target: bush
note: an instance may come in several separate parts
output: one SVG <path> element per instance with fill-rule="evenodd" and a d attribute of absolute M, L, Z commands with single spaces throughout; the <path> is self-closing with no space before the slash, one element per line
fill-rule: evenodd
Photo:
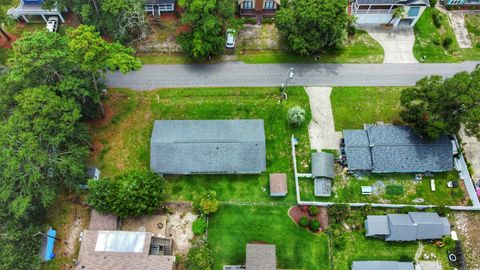
<path fill-rule="evenodd" d="M 199 218 L 195 220 L 192 224 L 192 230 L 195 235 L 201 235 L 205 233 L 207 229 L 207 222 L 205 217 L 199 217 Z"/>
<path fill-rule="evenodd" d="M 295 107 L 290 108 L 287 113 L 287 120 L 290 126 L 295 127 L 300 127 L 305 120 L 305 110 L 299 106 L 295 106 Z"/>
<path fill-rule="evenodd" d="M 403 186 L 397 185 L 387 185 L 386 188 L 386 194 L 389 195 L 402 195 L 404 194 L 404 190 Z"/>
<path fill-rule="evenodd" d="M 329 217 L 332 223 L 341 223 L 345 221 L 349 216 L 350 218 L 351 211 L 350 206 L 346 204 L 336 204 L 328 207 L 328 211 Z"/>
<path fill-rule="evenodd" d="M 159 207 L 163 205 L 164 199 L 165 180 L 159 175 L 149 171 L 130 171 L 116 177 L 112 180 L 107 178 L 89 181 L 89 193 L 87 197 L 87 203 L 99 212 L 110 214 L 114 214 L 120 217 L 134 216 L 151 214 Z"/>
<path fill-rule="evenodd" d="M 308 226 L 309 222 L 308 218 L 304 216 L 303 216 L 299 219 L 298 224 L 299 226 L 304 227 L 304 228 Z"/>
<path fill-rule="evenodd" d="M 316 206 L 312 206 L 314 205 L 310 206 L 309 205 L 308 211 L 310 216 L 315 216 L 319 213 L 320 209 Z"/>
<path fill-rule="evenodd" d="M 262 20 L 262 24 L 273 24 L 275 21 L 274 17 L 270 17 L 272 18 L 263 18 Z"/>
<path fill-rule="evenodd" d="M 185 269 L 188 270 L 212 270 L 214 262 L 213 251 L 207 247 L 203 245 L 201 246 L 192 247 L 189 252 L 185 261 Z"/>
<path fill-rule="evenodd" d="M 435 209 L 439 216 L 444 217 L 445 217 L 450 213 L 451 209 L 446 207 L 445 205 L 440 205 Z"/>
<path fill-rule="evenodd" d="M 349 36 L 354 36 L 356 33 L 356 17 L 354 16 L 348 16 L 347 25 L 347 32 Z"/>
<path fill-rule="evenodd" d="M 443 19 L 441 13 L 436 9 L 431 9 L 432 11 L 431 15 L 432 17 L 433 22 L 436 28 L 438 28 L 442 27 L 442 23 Z"/>
<path fill-rule="evenodd" d="M 412 206 L 407 206 L 401 209 L 401 213 L 406 214 L 410 212 L 418 212 L 418 209 Z"/>
<path fill-rule="evenodd" d="M 450 37 L 445 37 L 443 41 L 443 47 L 448 49 L 453 42 L 453 39 Z"/>
<path fill-rule="evenodd" d="M 433 41 L 434 45 L 437 45 L 438 46 L 442 44 L 442 40 L 440 36 L 436 35 L 433 37 Z"/>
<path fill-rule="evenodd" d="M 435 6 L 437 2 L 437 0 L 429 0 L 430 4 L 430 5 L 432 8 L 435 7 Z"/>
<path fill-rule="evenodd" d="M 332 238 L 334 247 L 340 250 L 344 249 L 345 245 L 346 247 L 347 240 L 346 235 L 340 228 L 340 227 L 331 226 L 329 231 Z"/>
<path fill-rule="evenodd" d="M 257 22 L 256 18 L 243 18 L 243 23 L 246 24 L 256 24 Z"/>
<path fill-rule="evenodd" d="M 410 262 L 414 261 L 413 257 L 412 257 L 408 255 L 404 254 L 400 256 L 399 261 L 402 262 Z"/>
<path fill-rule="evenodd" d="M 215 213 L 218 209 L 219 205 L 219 202 L 216 197 L 216 192 L 211 190 L 207 191 L 206 191 L 199 193 L 194 193 L 192 202 L 193 208 L 203 215 L 207 215 Z"/>
<path fill-rule="evenodd" d="M 318 232 L 320 228 L 320 222 L 316 220 L 311 220 L 310 223 L 309 228 L 310 226 L 310 230 L 314 232 Z"/>

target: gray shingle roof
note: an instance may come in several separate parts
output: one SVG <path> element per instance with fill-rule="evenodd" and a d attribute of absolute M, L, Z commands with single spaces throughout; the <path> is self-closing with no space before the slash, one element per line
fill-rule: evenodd
<path fill-rule="evenodd" d="M 155 172 L 167 174 L 181 174 L 204 173 L 223 174 L 260 173 L 266 170 L 266 152 L 264 126 L 263 120 L 161 120 L 155 121 L 151 139 L 150 167 Z"/>
<path fill-rule="evenodd" d="M 443 136 L 432 142 L 428 142 L 413 133 L 412 128 L 405 126 L 381 125 L 375 125 L 373 126 L 367 126 L 365 130 L 356 130 L 358 131 L 346 130 L 343 132 L 345 141 L 345 150 L 348 166 L 350 170 L 370 170 L 375 173 L 386 173 L 395 172 L 399 173 L 418 172 L 439 172 L 453 170 L 453 148 L 450 140 L 447 136 Z"/>
<path fill-rule="evenodd" d="M 334 176 L 334 155 L 330 153 L 322 152 L 314 152 L 316 153 L 312 153 L 311 157 L 312 167 L 312 177 L 320 177 L 333 178 Z"/>
<path fill-rule="evenodd" d="M 314 180 L 314 184 L 315 196 L 323 197 L 327 197 L 331 196 L 332 186 L 332 181 L 331 179 L 323 178 L 315 178 Z"/>
<path fill-rule="evenodd" d="M 276 256 L 275 245 L 259 244 L 247 244 L 246 251 L 246 270 L 276 270 Z"/>
<path fill-rule="evenodd" d="M 413 262 L 407 262 L 385 261 L 353 261 L 352 266 L 352 270 L 414 270 L 414 267 Z"/>
<path fill-rule="evenodd" d="M 387 216 L 369 215 L 367 218 L 365 225 L 366 231 L 366 236 L 385 235 L 389 235 L 390 233 L 390 229 L 389 225 L 388 218 Z"/>
<path fill-rule="evenodd" d="M 419 212 L 411 212 L 407 214 L 389 214 L 385 216 L 367 216 L 366 225 L 366 236 L 385 236 L 385 240 L 390 241 L 409 241 L 429 239 L 439 239 L 450 233 L 450 224 L 446 218 L 439 217 L 437 213 Z M 385 227 L 385 219 L 388 219 L 388 228 Z"/>

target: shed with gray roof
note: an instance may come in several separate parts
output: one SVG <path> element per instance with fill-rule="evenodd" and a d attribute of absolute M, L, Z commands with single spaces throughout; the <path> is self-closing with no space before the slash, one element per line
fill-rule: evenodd
<path fill-rule="evenodd" d="M 366 125 L 364 130 L 343 130 L 345 144 L 344 148 L 349 171 L 370 171 L 374 173 L 412 173 L 441 172 L 453 170 L 453 160 L 454 150 L 450 139 L 446 136 L 442 136 L 436 140 L 431 142 L 426 141 L 414 133 L 410 127 L 406 126 L 382 125 Z"/>
<path fill-rule="evenodd" d="M 387 261 L 353 261 L 351 270 L 414 270 L 414 266 L 413 262 L 407 262 Z"/>
<path fill-rule="evenodd" d="M 384 238 L 387 241 L 407 241 L 424 240 L 441 239 L 442 237 L 450 234 L 450 224 L 447 218 L 441 217 L 436 213 L 422 212 L 411 212 L 407 214 L 389 214 L 385 216 L 367 216 L 367 220 L 365 222 L 366 236 L 372 236 Z"/>
<path fill-rule="evenodd" d="M 275 245 L 263 244 L 247 244 L 246 251 L 246 270 L 276 270 L 276 254 Z"/>
<path fill-rule="evenodd" d="M 258 174 L 266 170 L 266 151 L 264 125 L 263 120 L 156 120 L 154 124 L 151 140 L 150 167 L 153 172 L 165 174 Z"/>
<path fill-rule="evenodd" d="M 323 197 L 327 197 L 331 196 L 332 184 L 331 182 L 334 177 L 334 155 L 330 153 L 324 152 L 316 152 L 311 155 L 312 176 L 314 179 L 314 188 L 315 196 Z"/>

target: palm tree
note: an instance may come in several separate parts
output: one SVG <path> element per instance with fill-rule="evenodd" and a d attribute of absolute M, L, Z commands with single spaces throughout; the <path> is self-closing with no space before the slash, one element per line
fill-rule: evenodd
<path fill-rule="evenodd" d="M 391 22 L 395 19 L 403 17 L 404 11 L 405 11 L 403 6 L 402 6 L 395 8 L 393 14 L 392 13 L 392 18 L 390 20 L 387 24 L 391 24 Z"/>

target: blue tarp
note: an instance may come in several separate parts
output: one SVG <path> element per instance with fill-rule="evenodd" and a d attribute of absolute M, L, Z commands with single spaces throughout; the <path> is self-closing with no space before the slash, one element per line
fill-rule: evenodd
<path fill-rule="evenodd" d="M 46 244 L 44 256 L 44 261 L 48 261 L 52 260 L 55 256 L 54 252 L 53 254 L 55 239 L 56 235 L 56 231 L 52 229 L 48 229 L 50 230 L 46 234 L 50 237 L 46 237 Z"/>

